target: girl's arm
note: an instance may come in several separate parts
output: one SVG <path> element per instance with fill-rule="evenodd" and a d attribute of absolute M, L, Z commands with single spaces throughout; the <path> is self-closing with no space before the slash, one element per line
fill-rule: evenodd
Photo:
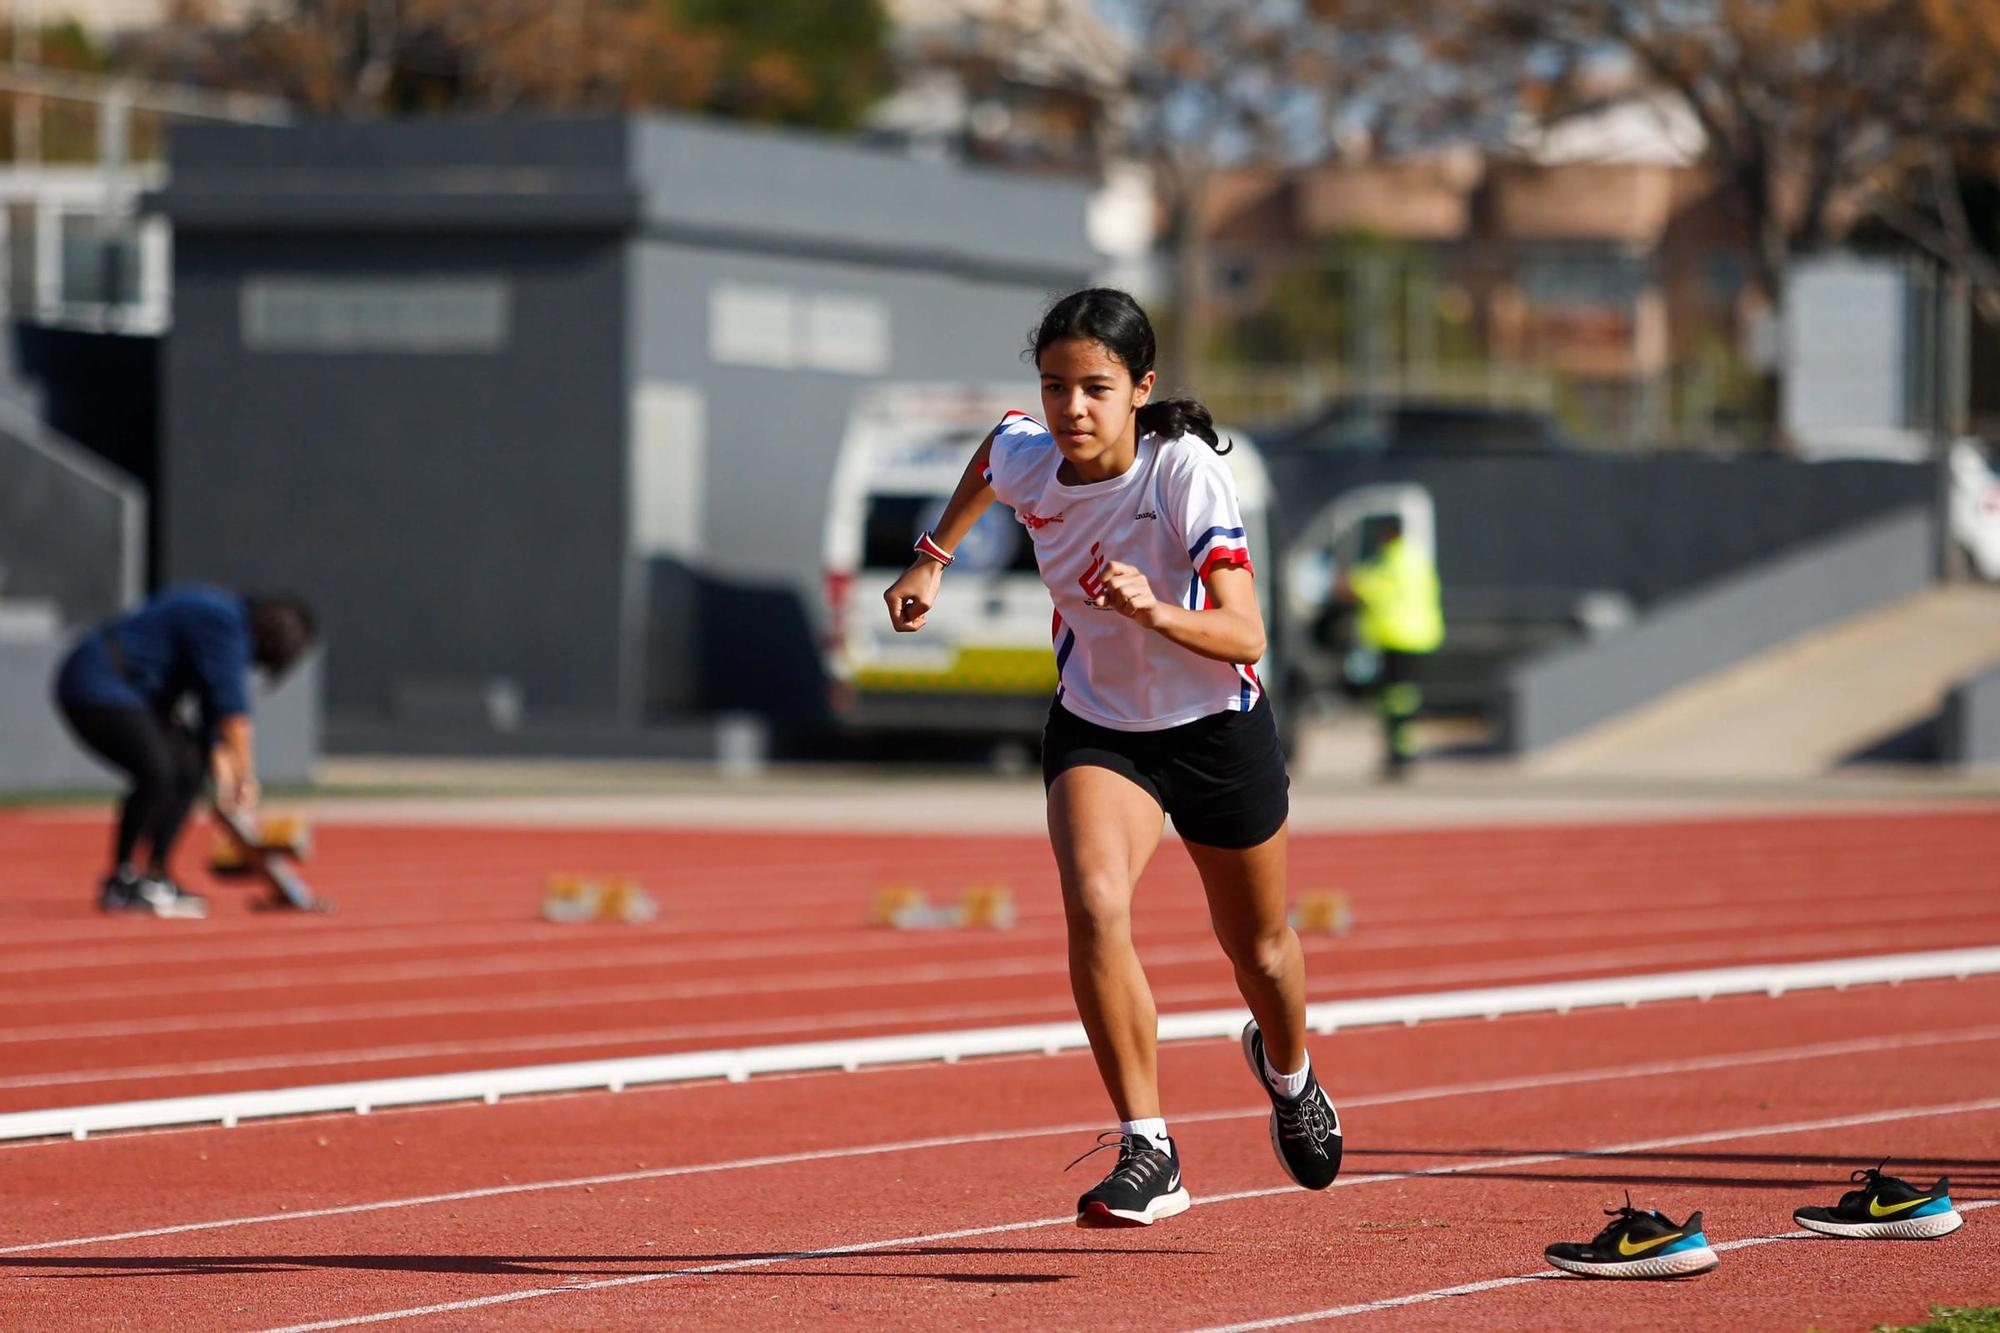
<path fill-rule="evenodd" d="M 986 474 L 993 439 L 999 429 L 997 425 L 982 441 L 972 457 L 931 536 L 946 552 L 953 551 L 972 529 L 996 497 Z M 912 632 L 921 628 L 938 595 L 945 566 L 928 555 L 918 554 L 907 569 L 884 594 L 891 621 L 896 632 Z"/>
<path fill-rule="evenodd" d="M 1115 610 L 1181 646 L 1204 657 L 1235 664 L 1252 664 L 1262 659 L 1267 647 L 1266 636 L 1251 570 L 1238 566 L 1215 567 L 1205 578 L 1211 605 L 1200 612 L 1159 602 L 1144 575 L 1132 565 L 1109 562 L 1098 604 Z"/>

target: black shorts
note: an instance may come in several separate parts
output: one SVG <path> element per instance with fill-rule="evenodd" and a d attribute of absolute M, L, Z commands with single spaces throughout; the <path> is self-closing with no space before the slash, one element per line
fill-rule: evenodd
<path fill-rule="evenodd" d="M 1053 703 L 1047 722 L 1043 748 L 1043 774 L 1046 788 L 1063 772 L 1076 767 L 1100 767 L 1122 775 L 1144 789 L 1171 819 L 1183 840 L 1224 849 L 1245 849 L 1268 841 L 1287 820 L 1289 780 L 1271 706 L 1261 698 L 1249 712 L 1225 711 L 1163 730 L 1132 732 L 1101 727 Z"/>

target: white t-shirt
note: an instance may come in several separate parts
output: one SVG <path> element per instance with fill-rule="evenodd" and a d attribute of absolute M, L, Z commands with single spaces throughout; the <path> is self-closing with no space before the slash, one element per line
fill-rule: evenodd
<path fill-rule="evenodd" d="M 1210 605 L 1203 577 L 1218 567 L 1252 568 L 1232 475 L 1223 460 L 1196 435 L 1165 439 L 1151 433 L 1140 435 L 1134 464 L 1117 478 L 1070 486 L 1056 479 L 1063 457 L 1045 426 L 1024 413 L 1010 412 L 1003 420 L 991 446 L 987 480 L 1030 533 L 1042 577 L 1055 605 L 1053 640 L 1060 680 L 1056 697 L 1065 709 L 1097 725 L 1124 731 L 1155 731 L 1226 711 L 1249 711 L 1263 693 L 1254 665 L 1235 665 L 1198 655 L 1112 609 L 1092 606 L 1107 561 L 1125 562 L 1143 572 L 1159 601 L 1198 610 Z"/>

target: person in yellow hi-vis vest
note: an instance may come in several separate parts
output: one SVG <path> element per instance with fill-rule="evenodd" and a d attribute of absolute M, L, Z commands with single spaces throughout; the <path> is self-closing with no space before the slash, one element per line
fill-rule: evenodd
<path fill-rule="evenodd" d="M 1340 594 L 1358 606 L 1356 633 L 1359 643 L 1379 654 L 1380 663 L 1370 690 L 1383 723 L 1385 744 L 1384 775 L 1395 779 L 1405 776 L 1416 750 L 1411 724 L 1422 703 L 1422 690 L 1415 678 L 1415 660 L 1438 649 L 1444 637 L 1438 574 L 1428 555 L 1404 542 L 1401 519 L 1392 517 L 1383 522 L 1381 544 L 1374 556 L 1349 571 L 1341 581 Z"/>

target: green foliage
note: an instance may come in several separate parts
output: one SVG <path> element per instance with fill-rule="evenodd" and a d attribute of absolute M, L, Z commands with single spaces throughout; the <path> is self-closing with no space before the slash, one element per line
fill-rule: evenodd
<path fill-rule="evenodd" d="M 1931 1319 L 1921 1324 L 1907 1325 L 1877 1325 L 1874 1333 L 2000 1333 L 2000 1307 L 1956 1307 L 1934 1306 L 1930 1309 Z"/>
<path fill-rule="evenodd" d="M 192 77 L 208 86 L 279 95 L 319 114 L 358 116 L 597 114 L 615 111 L 682 108 L 737 119 L 837 130 L 851 129 L 892 85 L 891 23 L 882 0 L 563 0 L 480 0 L 289 0 L 235 28 L 181 21 L 133 43 L 137 69 L 165 82 Z"/>
<path fill-rule="evenodd" d="M 859 124 L 869 107 L 890 89 L 893 72 L 889 54 L 890 22 L 881 0 L 674 0 L 675 15 L 688 27 L 723 37 L 722 69 L 705 110 L 742 119 L 833 129 L 850 129 Z"/>

